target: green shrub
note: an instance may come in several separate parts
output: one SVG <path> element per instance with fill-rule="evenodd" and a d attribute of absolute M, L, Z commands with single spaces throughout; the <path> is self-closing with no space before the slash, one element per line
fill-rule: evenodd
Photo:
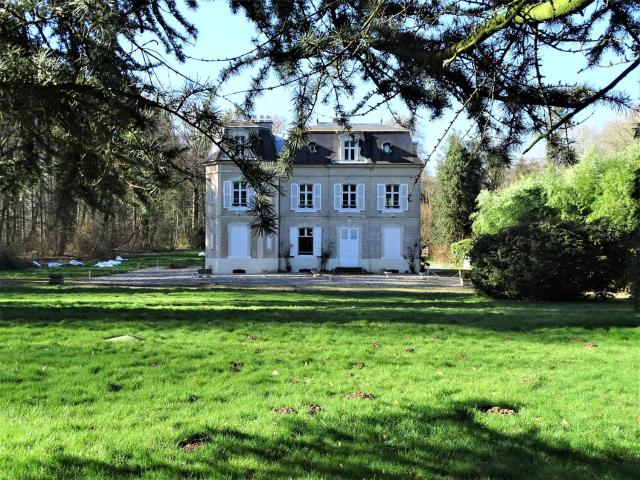
<path fill-rule="evenodd" d="M 465 239 L 451 244 L 451 248 L 452 256 L 454 261 L 457 265 L 461 265 L 464 263 L 464 259 L 469 256 L 469 254 L 473 246 L 474 241 L 471 239 Z"/>
<path fill-rule="evenodd" d="M 528 175 L 509 187 L 499 192 L 482 191 L 478 198 L 478 210 L 473 216 L 473 233 L 478 234 L 492 234 L 521 223 L 547 221 L 558 219 L 589 223 L 605 221 L 622 234 L 631 233 L 639 227 L 638 214 L 638 199 L 632 196 L 636 172 L 640 167 L 640 141 L 612 155 L 605 155 L 596 150 L 586 151 L 578 164 L 566 169 L 556 170 L 552 169 Z"/>
<path fill-rule="evenodd" d="M 626 250 L 622 239 L 607 226 L 599 223 L 588 225 L 571 222 L 542 222 L 533 224 L 520 224 L 494 234 L 481 235 L 475 242 L 470 255 L 474 267 L 471 273 L 471 280 L 478 291 L 491 297 L 532 300 L 568 300 L 575 299 L 588 292 L 601 294 L 618 289 L 624 280 Z"/>

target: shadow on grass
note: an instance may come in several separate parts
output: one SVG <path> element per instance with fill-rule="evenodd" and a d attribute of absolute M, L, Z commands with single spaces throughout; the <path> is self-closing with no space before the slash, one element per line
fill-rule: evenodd
<path fill-rule="evenodd" d="M 18 324 L 28 323 L 38 325 L 60 322 L 80 322 L 88 328 L 97 322 L 145 321 L 163 327 L 185 327 L 197 330 L 208 328 L 212 325 L 229 326 L 243 322 L 280 323 L 347 323 L 359 321 L 417 324 L 455 325 L 499 331 L 529 331 L 546 328 L 582 327 L 587 329 L 638 326 L 638 316 L 633 311 L 629 302 L 623 300 L 589 301 L 566 303 L 534 303 L 488 300 L 463 292 L 378 293 L 374 292 L 286 292 L 250 290 L 140 289 L 114 288 L 71 288 L 58 290 L 33 287 L 20 287 L 7 290 L 17 298 L 0 304 L 0 320 Z M 39 299 L 51 296 L 51 302 L 34 302 L 18 296 L 37 294 Z"/>
<path fill-rule="evenodd" d="M 60 455 L 40 465 L 42 471 L 51 478 L 137 478 L 141 476 L 169 478 L 326 478 L 345 479 L 370 478 L 476 478 L 497 479 L 516 478 L 539 479 L 561 478 L 620 479 L 633 478 L 640 467 L 640 462 L 628 452 L 602 451 L 589 454 L 573 449 L 561 441 L 552 442 L 543 439 L 534 429 L 518 433 L 504 433 L 514 425 L 517 431 L 518 417 L 492 417 L 506 424 L 499 432 L 475 408 L 478 402 L 455 405 L 451 410 L 443 411 L 420 408 L 393 415 L 374 415 L 350 417 L 348 422 L 323 418 L 323 413 L 311 419 L 301 414 L 290 417 L 278 417 L 276 421 L 281 429 L 277 435 L 253 434 L 230 428 L 209 428 L 197 433 L 208 440 L 204 447 L 192 452 L 177 452 L 175 456 L 141 453 L 143 460 L 132 459 L 113 463 L 70 455 Z"/>

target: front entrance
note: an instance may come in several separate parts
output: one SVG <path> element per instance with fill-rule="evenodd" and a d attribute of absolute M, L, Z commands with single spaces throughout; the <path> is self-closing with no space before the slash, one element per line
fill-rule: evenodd
<path fill-rule="evenodd" d="M 353 227 L 340 227 L 340 242 L 339 246 L 340 252 L 340 267 L 359 267 L 359 252 L 358 229 Z"/>

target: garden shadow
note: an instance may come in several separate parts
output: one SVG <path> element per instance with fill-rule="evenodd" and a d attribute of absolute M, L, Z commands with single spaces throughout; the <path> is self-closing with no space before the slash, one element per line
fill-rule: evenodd
<path fill-rule="evenodd" d="M 94 477 L 124 479 L 159 475 L 165 478 L 330 478 L 338 479 L 377 478 L 401 479 L 410 478 L 479 478 L 494 479 L 517 478 L 539 479 L 558 478 L 597 478 L 620 479 L 634 478 L 640 466 L 640 461 L 627 452 L 603 451 L 588 453 L 576 450 L 558 440 L 553 443 L 543 438 L 534 429 L 511 434 L 504 432 L 517 430 L 518 417 L 496 417 L 510 426 L 499 429 L 491 427 L 476 407 L 484 402 L 480 400 L 456 405 L 447 410 L 436 410 L 420 407 L 394 414 L 366 415 L 351 415 L 347 423 L 336 417 L 324 417 L 324 411 L 312 419 L 301 413 L 291 416 L 273 417 L 279 428 L 277 435 L 253 434 L 230 428 L 209 428 L 200 432 L 208 441 L 203 447 L 193 452 L 181 452 L 176 456 L 144 455 L 144 460 L 137 464 L 135 457 L 128 462 L 117 464 L 69 455 L 61 455 L 41 464 L 41 469 L 52 478 L 64 479 Z"/>
<path fill-rule="evenodd" d="M 380 293 L 370 292 L 298 292 L 290 293 L 246 291 L 242 290 L 206 291 L 171 289 L 75 288 L 52 291 L 27 287 L 10 289 L 18 298 L 0 303 L 0 321 L 23 324 L 43 325 L 56 322 L 81 323 L 86 328 L 99 327 L 99 323 L 142 321 L 169 328 L 180 326 L 195 329 L 235 325 L 245 322 L 276 323 L 323 323 L 346 324 L 357 321 L 415 324 L 438 324 L 487 329 L 502 332 L 519 332 L 553 328 L 579 327 L 588 329 L 638 326 L 639 321 L 629 302 L 623 300 L 589 301 L 566 303 L 532 303 L 483 299 L 469 293 L 459 292 Z M 31 302 L 27 299 L 20 299 L 19 294 L 33 294 L 40 291 L 44 297 L 50 293 L 63 300 L 52 304 Z M 165 297 L 165 293 L 192 295 L 173 298 Z M 111 303 L 109 294 L 119 294 L 119 298 Z M 164 294 L 151 297 L 147 294 L 160 292 Z M 84 294 L 94 296 L 83 301 Z"/>

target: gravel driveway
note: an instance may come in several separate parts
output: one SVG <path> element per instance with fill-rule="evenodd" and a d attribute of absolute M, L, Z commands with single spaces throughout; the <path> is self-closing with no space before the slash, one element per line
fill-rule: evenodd
<path fill-rule="evenodd" d="M 206 278 L 199 278 L 195 276 L 198 268 L 170 269 L 153 267 L 115 275 L 74 280 L 73 284 L 81 284 L 139 286 L 193 286 L 200 285 L 259 286 L 285 286 L 308 287 L 326 286 L 339 287 L 376 287 L 399 288 L 419 288 L 423 287 L 440 288 L 461 288 L 459 277 L 429 275 L 423 276 L 404 274 L 391 275 L 387 278 L 383 275 L 342 275 L 324 274 L 319 277 L 315 278 L 307 274 L 262 274 L 216 275 Z M 469 286 L 467 281 L 464 286 Z"/>

